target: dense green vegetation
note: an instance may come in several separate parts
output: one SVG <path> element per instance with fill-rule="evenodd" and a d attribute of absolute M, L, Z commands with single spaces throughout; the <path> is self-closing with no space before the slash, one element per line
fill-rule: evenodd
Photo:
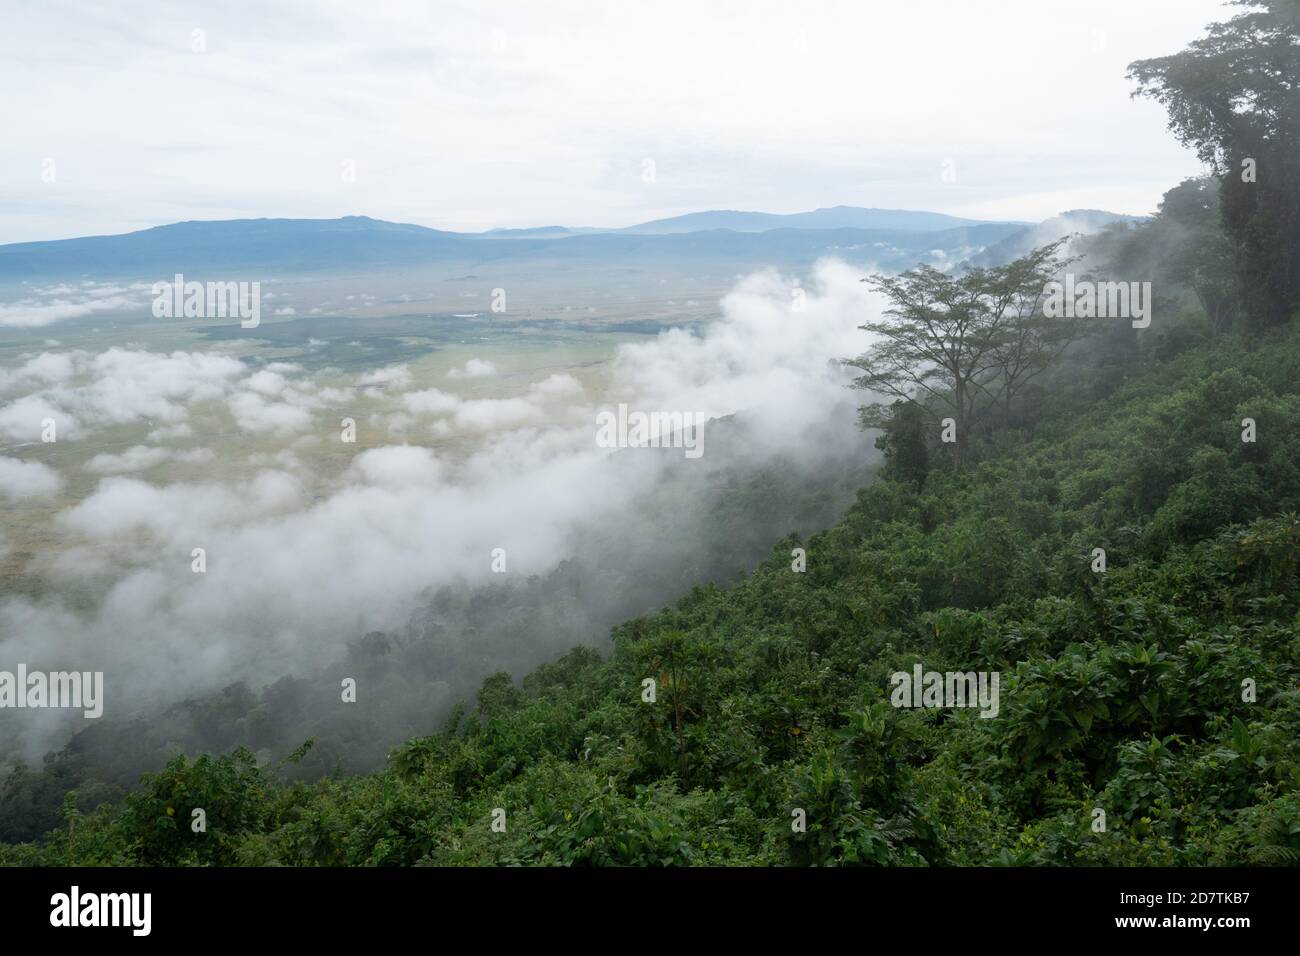
<path fill-rule="evenodd" d="M 242 749 L 222 756 L 177 757 L 120 804 L 82 814 L 70 797 L 64 823 L 43 843 L 0 848 L 0 863 L 325 864 L 1255 864 L 1300 862 L 1300 333 L 1290 327 L 1265 339 L 1200 341 L 1193 322 L 1153 338 L 1134 368 L 1054 389 L 1035 428 L 999 431 L 973 467 L 865 487 L 845 521 L 805 542 L 782 540 L 763 564 L 732 589 L 698 588 L 671 609 L 618 626 L 608 658 L 582 648 L 531 673 L 517 688 L 505 673 L 484 682 L 475 711 L 458 713 L 443 732 L 411 740 L 377 773 L 287 784 Z M 890 707 L 887 675 L 919 662 L 930 670 L 997 670 L 1002 674 L 1000 715 Z M 1243 417 L 1257 420 L 1258 442 L 1241 441 Z M 207 811 L 207 833 L 190 831 L 194 807 Z M 807 550 L 807 571 L 792 571 L 791 549 Z M 641 699 L 646 677 L 658 681 L 655 704 Z M 1107 550 L 1106 572 L 1091 569 L 1095 547 Z M 791 830 L 795 807 L 807 814 L 807 833 Z M 494 808 L 505 809 L 505 833 L 492 829 Z M 1094 808 L 1106 811 L 1106 830 L 1093 831 Z"/>
<path fill-rule="evenodd" d="M 1228 252 L 1238 301 L 1246 307 L 1242 317 L 1254 326 L 1280 325 L 1289 320 L 1300 303 L 1300 187 L 1300 0 L 1229 0 L 1241 11 L 1226 21 L 1209 25 L 1206 36 L 1177 54 L 1131 63 L 1128 76 L 1139 84 L 1134 95 L 1158 100 L 1168 111 L 1170 129 L 1181 143 L 1192 148 L 1213 172 L 1221 191 L 1221 221 L 1229 241 Z"/>

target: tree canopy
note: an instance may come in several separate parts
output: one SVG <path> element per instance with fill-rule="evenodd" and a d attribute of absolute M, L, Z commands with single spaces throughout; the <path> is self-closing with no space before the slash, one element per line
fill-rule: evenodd
<path fill-rule="evenodd" d="M 1300 0 L 1234 0 L 1245 11 L 1227 21 L 1210 25 L 1205 36 L 1174 55 L 1136 61 L 1129 66 L 1129 76 L 1139 84 L 1134 95 L 1154 98 L 1168 110 L 1170 130 L 1213 169 L 1223 188 L 1222 216 L 1231 241 L 1238 296 L 1255 308 L 1243 313 L 1271 326 L 1287 320 L 1300 304 Z"/>

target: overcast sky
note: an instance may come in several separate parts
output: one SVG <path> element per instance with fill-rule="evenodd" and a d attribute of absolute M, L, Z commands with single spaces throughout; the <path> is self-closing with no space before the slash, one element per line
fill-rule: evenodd
<path fill-rule="evenodd" d="M 186 3 L 42 1 L 7 5 L 0 37 L 0 242 L 119 232 L 185 219 L 362 215 L 452 229 L 558 224 L 611 226 L 713 207 L 788 212 L 840 204 L 933 210 L 981 218 L 1041 219 L 1068 208 L 1093 207 L 1128 213 L 1151 212 L 1163 191 L 1200 166 L 1169 134 L 1159 105 L 1130 99 L 1124 67 L 1133 59 L 1175 52 L 1231 11 L 1216 0 L 856 0 L 850 2 L 625 0 L 621 2 L 361 2 Z"/>

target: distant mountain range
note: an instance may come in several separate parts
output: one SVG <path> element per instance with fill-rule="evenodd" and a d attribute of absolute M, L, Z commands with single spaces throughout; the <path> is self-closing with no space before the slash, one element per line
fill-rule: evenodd
<path fill-rule="evenodd" d="M 557 260 L 607 265 L 626 260 L 642 267 L 696 265 L 708 259 L 723 267 L 806 265 L 822 255 L 837 254 L 875 261 L 883 268 L 908 267 L 923 257 L 941 261 L 1000 255 L 1032 241 L 1045 229 L 1083 224 L 1092 227 L 1126 217 L 1094 211 L 1075 212 L 1041 224 L 968 220 L 936 213 L 841 206 L 788 215 L 730 211 L 699 212 L 613 230 L 561 226 L 462 233 L 354 216 L 337 219 L 265 219 L 181 222 L 125 234 L 0 245 L 0 279 L 15 280 L 77 275 L 149 277 L 202 269 L 214 274 L 253 270 L 275 273 L 346 269 L 408 268 L 435 264 Z"/>
<path fill-rule="evenodd" d="M 778 214 L 725 210 L 705 211 L 651 221 L 617 229 L 554 226 L 525 229 L 495 229 L 484 235 L 503 238 L 558 238 L 580 234 L 609 233 L 648 235 L 665 235 L 721 229 L 736 232 L 762 232 L 785 228 L 815 230 L 856 229 L 907 232 L 930 232 L 970 226 L 991 224 L 986 221 L 967 219 L 931 212 L 838 206 L 793 214 Z"/>

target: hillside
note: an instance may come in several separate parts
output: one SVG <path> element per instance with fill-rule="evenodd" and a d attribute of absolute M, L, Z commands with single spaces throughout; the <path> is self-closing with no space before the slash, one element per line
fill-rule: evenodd
<path fill-rule="evenodd" d="M 1035 225 L 1030 225 L 999 240 L 971 257 L 972 265 L 990 265 L 1007 262 L 1025 254 L 1035 248 L 1064 236 L 1078 234 L 1087 235 L 1099 232 L 1114 224 L 1143 222 L 1143 217 L 1122 215 L 1099 210 L 1080 209 L 1067 211 Z"/>
<path fill-rule="evenodd" d="M 499 864 L 1268 864 L 1300 861 L 1300 436 L 1300 332 L 1294 324 L 1261 338 L 1208 340 L 1199 323 L 1185 321 L 1056 382 L 1035 425 L 986 433 L 980 463 L 963 471 L 932 471 L 920 485 L 885 479 L 864 488 L 844 521 L 806 541 L 782 539 L 758 568 L 732 588 L 697 587 L 671 609 L 619 625 L 608 655 L 581 648 L 513 683 L 505 673 L 484 682 L 475 709 L 455 715 L 444 731 L 409 741 L 380 773 L 290 785 L 243 749 L 219 757 L 177 758 L 118 806 L 87 812 L 68 799 L 64 823 L 45 843 L 0 847 L 0 863 Z M 999 715 L 890 706 L 890 674 L 924 669 L 999 672 Z M 196 806 L 208 810 L 206 840 L 181 824 Z M 1241 441 L 1242 418 L 1258 422 L 1258 441 Z M 795 547 L 806 548 L 807 571 L 791 570 Z M 1105 573 L 1092 570 L 1097 547 L 1108 552 Z M 646 678 L 656 681 L 655 702 L 643 700 Z M 806 833 L 791 829 L 799 811 L 806 815 Z"/>

